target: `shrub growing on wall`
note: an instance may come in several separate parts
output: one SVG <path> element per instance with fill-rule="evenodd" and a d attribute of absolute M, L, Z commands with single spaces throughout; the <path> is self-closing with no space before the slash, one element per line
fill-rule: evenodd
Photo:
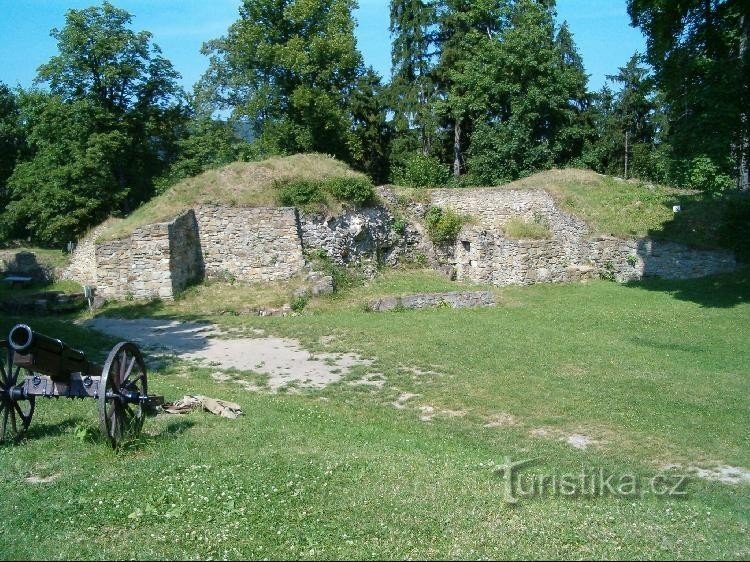
<path fill-rule="evenodd" d="M 438 207 L 431 207 L 425 218 L 428 233 L 432 241 L 436 243 L 443 243 L 455 241 L 462 227 L 465 222 L 464 218 L 459 215 L 451 209 L 442 209 Z"/>
<path fill-rule="evenodd" d="M 301 181 L 294 181 L 281 185 L 279 189 L 278 198 L 281 205 L 291 207 L 304 207 L 313 204 L 325 203 L 325 198 L 318 182 L 299 180 Z"/>
<path fill-rule="evenodd" d="M 351 177 L 347 178 L 336 178 L 319 181 L 300 180 L 292 181 L 278 185 L 278 199 L 280 204 L 284 206 L 306 207 L 329 203 L 333 200 L 360 206 L 373 202 L 375 198 L 375 192 L 371 182 L 363 177 Z"/>
<path fill-rule="evenodd" d="M 368 203 L 372 202 L 375 198 L 375 193 L 372 183 L 364 177 L 352 177 L 350 178 L 336 178 L 328 180 L 323 183 L 323 188 L 339 201 L 352 203 L 357 206 L 363 206 Z"/>

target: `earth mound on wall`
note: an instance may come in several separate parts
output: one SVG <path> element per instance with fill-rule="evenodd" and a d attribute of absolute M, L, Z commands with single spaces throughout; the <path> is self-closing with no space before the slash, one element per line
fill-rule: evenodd
<path fill-rule="evenodd" d="M 301 154 L 285 157 L 276 157 L 258 162 L 236 162 L 181 181 L 162 194 L 148 202 L 124 219 L 109 219 L 96 236 L 101 241 L 123 238 L 132 234 L 135 229 L 146 225 L 168 221 L 187 210 L 203 204 L 245 207 L 279 207 L 278 190 L 274 187 L 279 183 L 298 180 L 318 181 L 326 179 L 344 177 L 364 177 L 329 155 L 315 154 Z"/>

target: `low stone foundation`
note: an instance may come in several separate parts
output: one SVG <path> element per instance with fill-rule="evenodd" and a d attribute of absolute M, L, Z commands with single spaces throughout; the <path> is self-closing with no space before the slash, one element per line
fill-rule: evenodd
<path fill-rule="evenodd" d="M 421 309 L 448 306 L 455 309 L 494 306 L 496 302 L 495 297 L 491 292 L 485 291 L 478 292 L 460 292 L 438 293 L 419 294 L 395 297 L 389 297 L 373 300 L 368 303 L 368 310 L 380 312 L 402 309 Z"/>

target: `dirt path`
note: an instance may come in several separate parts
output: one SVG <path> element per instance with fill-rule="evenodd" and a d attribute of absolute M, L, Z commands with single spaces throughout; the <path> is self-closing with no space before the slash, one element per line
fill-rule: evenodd
<path fill-rule="evenodd" d="M 350 372 L 351 367 L 358 365 L 368 365 L 372 362 L 353 354 L 320 353 L 314 356 L 295 340 L 271 337 L 219 339 L 221 332 L 215 325 L 153 319 L 136 319 L 132 320 L 105 318 L 98 318 L 84 323 L 86 327 L 133 342 L 144 348 L 173 354 L 180 359 L 200 361 L 219 370 L 235 369 L 268 375 L 268 387 L 274 392 L 292 383 L 305 388 L 321 388 L 340 380 Z"/>

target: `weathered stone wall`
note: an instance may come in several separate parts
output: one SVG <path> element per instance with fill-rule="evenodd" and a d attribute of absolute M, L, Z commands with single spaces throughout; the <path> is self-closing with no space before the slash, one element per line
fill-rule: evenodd
<path fill-rule="evenodd" d="M 606 277 L 610 276 L 621 282 L 636 280 L 650 276 L 668 279 L 687 279 L 734 271 L 737 266 L 733 252 L 718 250 L 708 250 L 693 248 L 674 242 L 646 238 L 634 240 L 623 240 L 611 237 L 596 237 L 590 241 L 589 261 L 600 275 Z"/>
<path fill-rule="evenodd" d="M 502 233 L 470 228 L 464 228 L 454 250 L 457 279 L 470 280 L 474 282 L 498 285 L 522 285 L 540 282 L 563 282 L 569 280 L 568 267 L 572 265 L 570 256 L 573 246 L 566 241 L 554 240 L 514 240 L 505 238 Z"/>
<path fill-rule="evenodd" d="M 90 230 L 80 239 L 79 239 L 73 252 L 68 266 L 62 273 L 62 278 L 73 280 L 83 285 L 89 285 L 94 286 L 96 283 L 96 273 L 97 269 L 96 260 L 96 240 L 107 227 L 106 222 Z"/>
<path fill-rule="evenodd" d="M 727 251 L 695 249 L 678 243 L 647 238 L 626 240 L 609 237 L 580 238 L 578 244 L 557 240 L 513 240 L 505 238 L 502 233 L 465 227 L 451 252 L 444 254 L 451 256 L 457 278 L 496 285 L 525 285 L 540 282 L 568 282 L 593 277 L 610 278 L 622 282 L 638 280 L 648 276 L 676 279 L 692 278 L 733 271 L 737 267 L 733 254 Z"/>
<path fill-rule="evenodd" d="M 699 277 L 735 270 L 736 263 L 732 252 L 695 249 L 678 243 L 647 238 L 624 240 L 611 237 L 593 237 L 585 222 L 558 209 L 550 195 L 542 190 L 473 189 L 465 190 L 441 190 L 432 191 L 432 204 L 454 210 L 475 219 L 476 224 L 463 228 L 454 246 L 436 249 L 438 260 L 454 267 L 456 278 L 498 285 L 522 285 L 540 282 L 564 282 L 593 277 L 613 278 L 619 281 L 638 280 L 648 275 L 672 279 Z M 504 237 L 503 226 L 511 217 L 519 217 L 526 221 L 543 220 L 549 224 L 552 240 L 515 240 Z"/>
<path fill-rule="evenodd" d="M 295 208 L 251 208 L 216 206 L 200 206 L 196 211 L 205 274 L 206 278 L 233 279 L 246 282 L 275 281 L 289 279 L 303 270 L 305 265 Z"/>
<path fill-rule="evenodd" d="M 97 295 L 107 299 L 117 299 L 127 297 L 130 293 L 130 265 L 131 237 L 120 240 L 114 240 L 101 243 L 95 246 L 95 278 L 93 284 L 96 288 Z"/>
<path fill-rule="evenodd" d="M 548 222 L 553 238 L 571 244 L 576 244 L 579 239 L 589 234 L 589 229 L 583 221 L 559 209 L 550 194 L 540 189 L 519 190 L 515 189 L 438 189 L 432 191 L 431 200 L 433 205 L 445 208 L 450 208 L 463 215 L 467 215 L 475 219 L 480 227 L 494 231 L 500 231 L 510 218 L 520 218 L 527 222 L 532 222 L 540 219 Z"/>
<path fill-rule="evenodd" d="M 381 312 L 401 309 L 417 309 L 432 308 L 442 306 L 449 306 L 456 309 L 461 308 L 486 307 L 494 306 L 496 302 L 495 296 L 490 291 L 480 291 L 478 292 L 459 292 L 419 294 L 393 297 L 386 297 L 369 301 L 368 308 L 372 311 Z"/>
<path fill-rule="evenodd" d="M 323 249 L 336 264 L 343 265 L 366 259 L 389 265 L 395 265 L 402 259 L 412 257 L 413 251 L 422 238 L 412 224 L 402 223 L 400 232 L 395 231 L 396 219 L 386 207 L 380 206 L 355 211 L 346 211 L 337 217 L 328 217 L 318 214 L 300 214 L 300 226 L 304 248 L 308 250 Z"/>
<path fill-rule="evenodd" d="M 109 299 L 121 299 L 125 298 L 144 299 L 156 298 L 171 299 L 191 281 L 200 279 L 202 271 L 196 221 L 193 211 L 188 211 L 171 222 L 148 225 L 135 230 L 131 236 L 125 239 L 102 242 L 95 246 L 96 278 L 94 284 L 98 296 Z"/>

